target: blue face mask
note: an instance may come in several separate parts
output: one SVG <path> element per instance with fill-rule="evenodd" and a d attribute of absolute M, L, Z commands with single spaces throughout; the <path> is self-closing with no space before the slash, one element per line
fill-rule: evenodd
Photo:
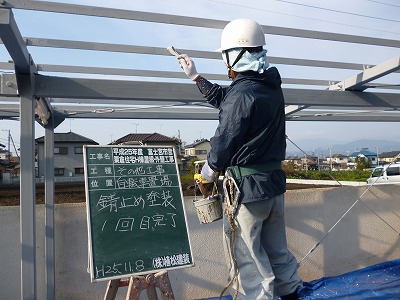
<path fill-rule="evenodd" d="M 245 51 L 244 53 L 237 63 L 231 69 L 237 72 L 254 71 L 259 73 L 263 73 L 269 66 L 266 56 L 267 50 L 263 49 L 263 50 L 259 52 L 255 52 L 249 53 L 251 52 Z M 241 48 L 236 48 L 227 50 L 229 58 L 229 62 L 234 62 L 237 58 L 241 51 Z M 227 64 L 225 53 L 223 53 L 222 56 L 226 64 Z"/>

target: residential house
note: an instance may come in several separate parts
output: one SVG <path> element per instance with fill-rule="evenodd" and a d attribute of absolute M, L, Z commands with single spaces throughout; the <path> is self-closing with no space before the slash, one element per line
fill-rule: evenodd
<path fill-rule="evenodd" d="M 347 169 L 349 168 L 348 163 L 349 163 L 349 159 L 346 155 L 340 154 L 334 154 L 330 157 L 327 157 L 326 159 L 326 163 L 330 166 L 331 169 L 336 170 L 343 169 L 341 170 Z"/>
<path fill-rule="evenodd" d="M 211 149 L 211 145 L 208 139 L 201 139 L 197 140 L 193 143 L 185 146 L 184 153 L 185 153 L 185 157 L 197 157 L 198 160 L 206 160 L 208 154 Z"/>
<path fill-rule="evenodd" d="M 0 180 L 4 179 L 3 178 L 3 174 L 5 174 L 7 169 L 8 164 L 5 160 L 1 159 L 0 160 Z"/>
<path fill-rule="evenodd" d="M 16 168 L 16 166 L 19 166 L 19 157 L 15 156 L 11 156 L 11 152 L 8 152 L 10 151 L 4 149 L 0 149 L 0 180 L 8 181 L 12 178 L 19 175 L 19 169 Z M 5 145 L 0 144 L 1 147 Z"/>
<path fill-rule="evenodd" d="M 0 159 L 4 160 L 8 160 L 10 155 L 9 151 L 4 149 L 0 149 Z"/>
<path fill-rule="evenodd" d="M 112 145 L 132 145 L 155 146 L 170 146 L 174 147 L 176 153 L 178 169 L 181 170 L 183 169 L 182 163 L 182 159 L 180 151 L 181 147 L 181 142 L 177 138 L 173 138 L 157 133 L 135 133 L 133 134 L 129 134 L 122 137 L 109 144 Z"/>
<path fill-rule="evenodd" d="M 309 155 L 301 157 L 301 162 L 303 171 L 304 170 L 318 170 L 318 164 L 319 160 L 318 157 L 314 156 L 310 156 Z"/>
<path fill-rule="evenodd" d="M 19 159 L 18 157 L 18 161 L 12 164 L 11 169 L 12 174 L 15 178 L 19 178 L 20 177 L 20 173 L 21 169 L 20 171 L 21 166 L 20 165 Z"/>
<path fill-rule="evenodd" d="M 302 164 L 301 157 L 300 157 L 296 155 L 295 156 L 291 156 L 285 157 L 287 158 L 283 161 L 283 165 L 284 164 L 288 166 L 288 168 L 300 169 L 302 168 Z"/>
<path fill-rule="evenodd" d="M 330 169 L 336 170 L 341 168 L 341 165 L 333 160 L 331 162 L 329 158 L 322 159 L 317 156 L 306 156 L 308 157 L 302 156 L 303 157 L 295 156 L 289 156 L 285 159 L 284 164 L 285 164 L 290 168 L 291 164 L 295 169 L 312 170 L 332 170 Z"/>
<path fill-rule="evenodd" d="M 366 159 L 366 160 L 370 160 L 372 166 L 377 165 L 377 154 L 368 150 L 368 148 L 363 148 L 359 151 L 357 151 L 350 154 L 348 158 L 349 158 L 349 163 L 354 163 L 356 158 L 358 157 L 362 157 Z"/>
<path fill-rule="evenodd" d="M 318 165 L 318 170 L 321 171 L 328 171 L 332 169 L 333 170 L 335 169 L 335 165 L 333 163 L 332 166 L 328 163 L 325 161 L 321 161 L 320 159 L 320 163 Z"/>
<path fill-rule="evenodd" d="M 340 154 L 333 154 L 332 157 L 332 161 L 338 164 L 346 164 L 347 166 L 348 161 L 348 157 L 346 155 Z M 329 162 L 330 159 L 331 158 L 327 158 Z"/>
<path fill-rule="evenodd" d="M 88 138 L 72 132 L 66 133 L 54 133 L 54 175 L 57 177 L 80 177 L 84 178 L 83 148 L 83 145 L 98 145 L 98 143 Z M 37 176 L 40 178 L 45 176 L 44 150 L 44 137 L 36 138 L 37 164 Z"/>
<path fill-rule="evenodd" d="M 379 164 L 390 163 L 394 161 L 400 161 L 400 151 L 398 150 L 396 151 L 384 152 L 380 154 L 378 158 L 379 158 Z"/>

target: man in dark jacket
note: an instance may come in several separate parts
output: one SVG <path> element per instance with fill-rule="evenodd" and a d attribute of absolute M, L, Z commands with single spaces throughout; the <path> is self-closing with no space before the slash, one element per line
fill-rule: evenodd
<path fill-rule="evenodd" d="M 235 200 L 238 204 L 234 214 L 234 227 L 230 226 L 228 217 L 224 215 L 224 227 L 225 253 L 229 261 L 230 276 L 238 281 L 232 292 L 240 299 L 276 299 L 279 295 L 283 300 L 298 299 L 297 291 L 303 284 L 297 273 L 297 263 L 295 258 L 287 248 L 284 214 L 284 193 L 286 189 L 286 177 L 280 165 L 285 156 L 286 143 L 285 138 L 285 122 L 284 99 L 281 87 L 281 79 L 277 68 L 270 68 L 266 58 L 264 31 L 256 21 L 245 19 L 231 21 L 224 29 L 221 39 L 222 56 L 228 69 L 228 76 L 234 81 L 227 89 L 211 83 L 198 74 L 193 62 L 185 53 L 178 57 L 180 65 L 190 79 L 196 82 L 199 89 L 210 104 L 219 109 L 219 124 L 214 135 L 210 140 L 211 148 L 207 161 L 202 170 L 203 179 L 213 181 L 217 171 L 227 170 L 227 176 L 234 181 L 240 192 Z M 233 245 L 230 241 L 235 238 Z"/>

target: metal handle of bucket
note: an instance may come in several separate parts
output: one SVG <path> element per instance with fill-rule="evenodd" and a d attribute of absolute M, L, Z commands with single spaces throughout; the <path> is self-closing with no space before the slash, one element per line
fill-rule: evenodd
<path fill-rule="evenodd" d="M 214 181 L 213 184 L 213 188 L 211 194 L 211 196 L 207 195 L 207 193 L 203 184 L 200 180 L 196 180 L 195 183 L 198 187 L 200 191 L 203 196 L 203 198 L 211 197 L 212 199 L 215 196 L 219 195 L 218 187 L 217 185 L 217 181 Z M 196 198 L 196 192 L 195 194 L 195 200 Z"/>
<path fill-rule="evenodd" d="M 212 197 L 219 194 L 218 189 L 218 187 L 216 181 L 214 181 L 214 185 L 212 190 L 211 197 Z"/>

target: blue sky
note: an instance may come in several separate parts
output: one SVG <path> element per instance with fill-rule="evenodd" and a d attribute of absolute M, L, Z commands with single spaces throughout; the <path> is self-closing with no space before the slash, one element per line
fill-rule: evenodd
<path fill-rule="evenodd" d="M 374 1 L 370 0 L 335 1 L 299 0 L 288 1 L 278 0 L 219 1 L 215 0 L 169 1 L 149 0 L 121 1 L 86 0 L 76 1 L 71 0 L 67 3 L 109 7 L 125 9 L 222 20 L 228 21 L 238 18 L 252 18 L 264 25 L 268 25 L 392 39 L 400 39 L 400 4 L 395 0 Z M 219 47 L 220 30 L 196 28 L 122 20 L 15 10 L 14 12 L 17 23 L 24 37 L 35 37 L 161 47 L 172 45 L 179 49 L 191 49 L 211 51 Z M 108 143 L 129 133 L 148 133 L 157 132 L 170 136 L 180 136 L 184 142 L 190 143 L 199 138 L 211 138 L 217 125 L 217 121 L 128 120 L 88 120 L 68 119 L 56 128 L 56 132 L 67 132 L 71 130 L 79 134 L 89 137 L 102 144 Z M 400 54 L 398 49 L 275 36 L 266 34 L 268 55 L 278 57 L 298 58 L 367 64 L 378 64 Z M 73 65 L 172 71 L 180 71 L 179 66 L 173 57 L 71 50 L 34 47 L 29 49 L 36 64 L 50 64 Z M 339 142 L 345 142 L 359 138 L 400 140 L 400 127 L 398 123 L 287 122 L 287 134 L 293 141 L 312 138 L 321 139 L 329 138 Z M 331 80 L 342 80 L 358 73 L 353 70 L 339 70 L 276 65 L 284 78 L 315 78 Z M 223 62 L 215 60 L 194 59 L 199 73 L 226 73 Z M 0 120 L 0 143 L 6 144 L 7 130 L 11 130 L 14 140 L 19 145 L 19 122 Z M 377 81 L 383 83 L 399 83 L 399 74 L 393 74 Z M 4 62 L 10 59 L 2 44 L 0 47 L 0 61 Z M 42 136 L 44 132 L 42 128 L 36 125 L 36 137 Z M 139 78 L 122 78 L 132 80 L 150 80 Z M 75 74 L 64 74 L 68 76 L 78 76 Z M 63 74 L 50 74 L 57 76 L 63 76 Z M 180 82 L 190 83 L 188 79 Z"/>

